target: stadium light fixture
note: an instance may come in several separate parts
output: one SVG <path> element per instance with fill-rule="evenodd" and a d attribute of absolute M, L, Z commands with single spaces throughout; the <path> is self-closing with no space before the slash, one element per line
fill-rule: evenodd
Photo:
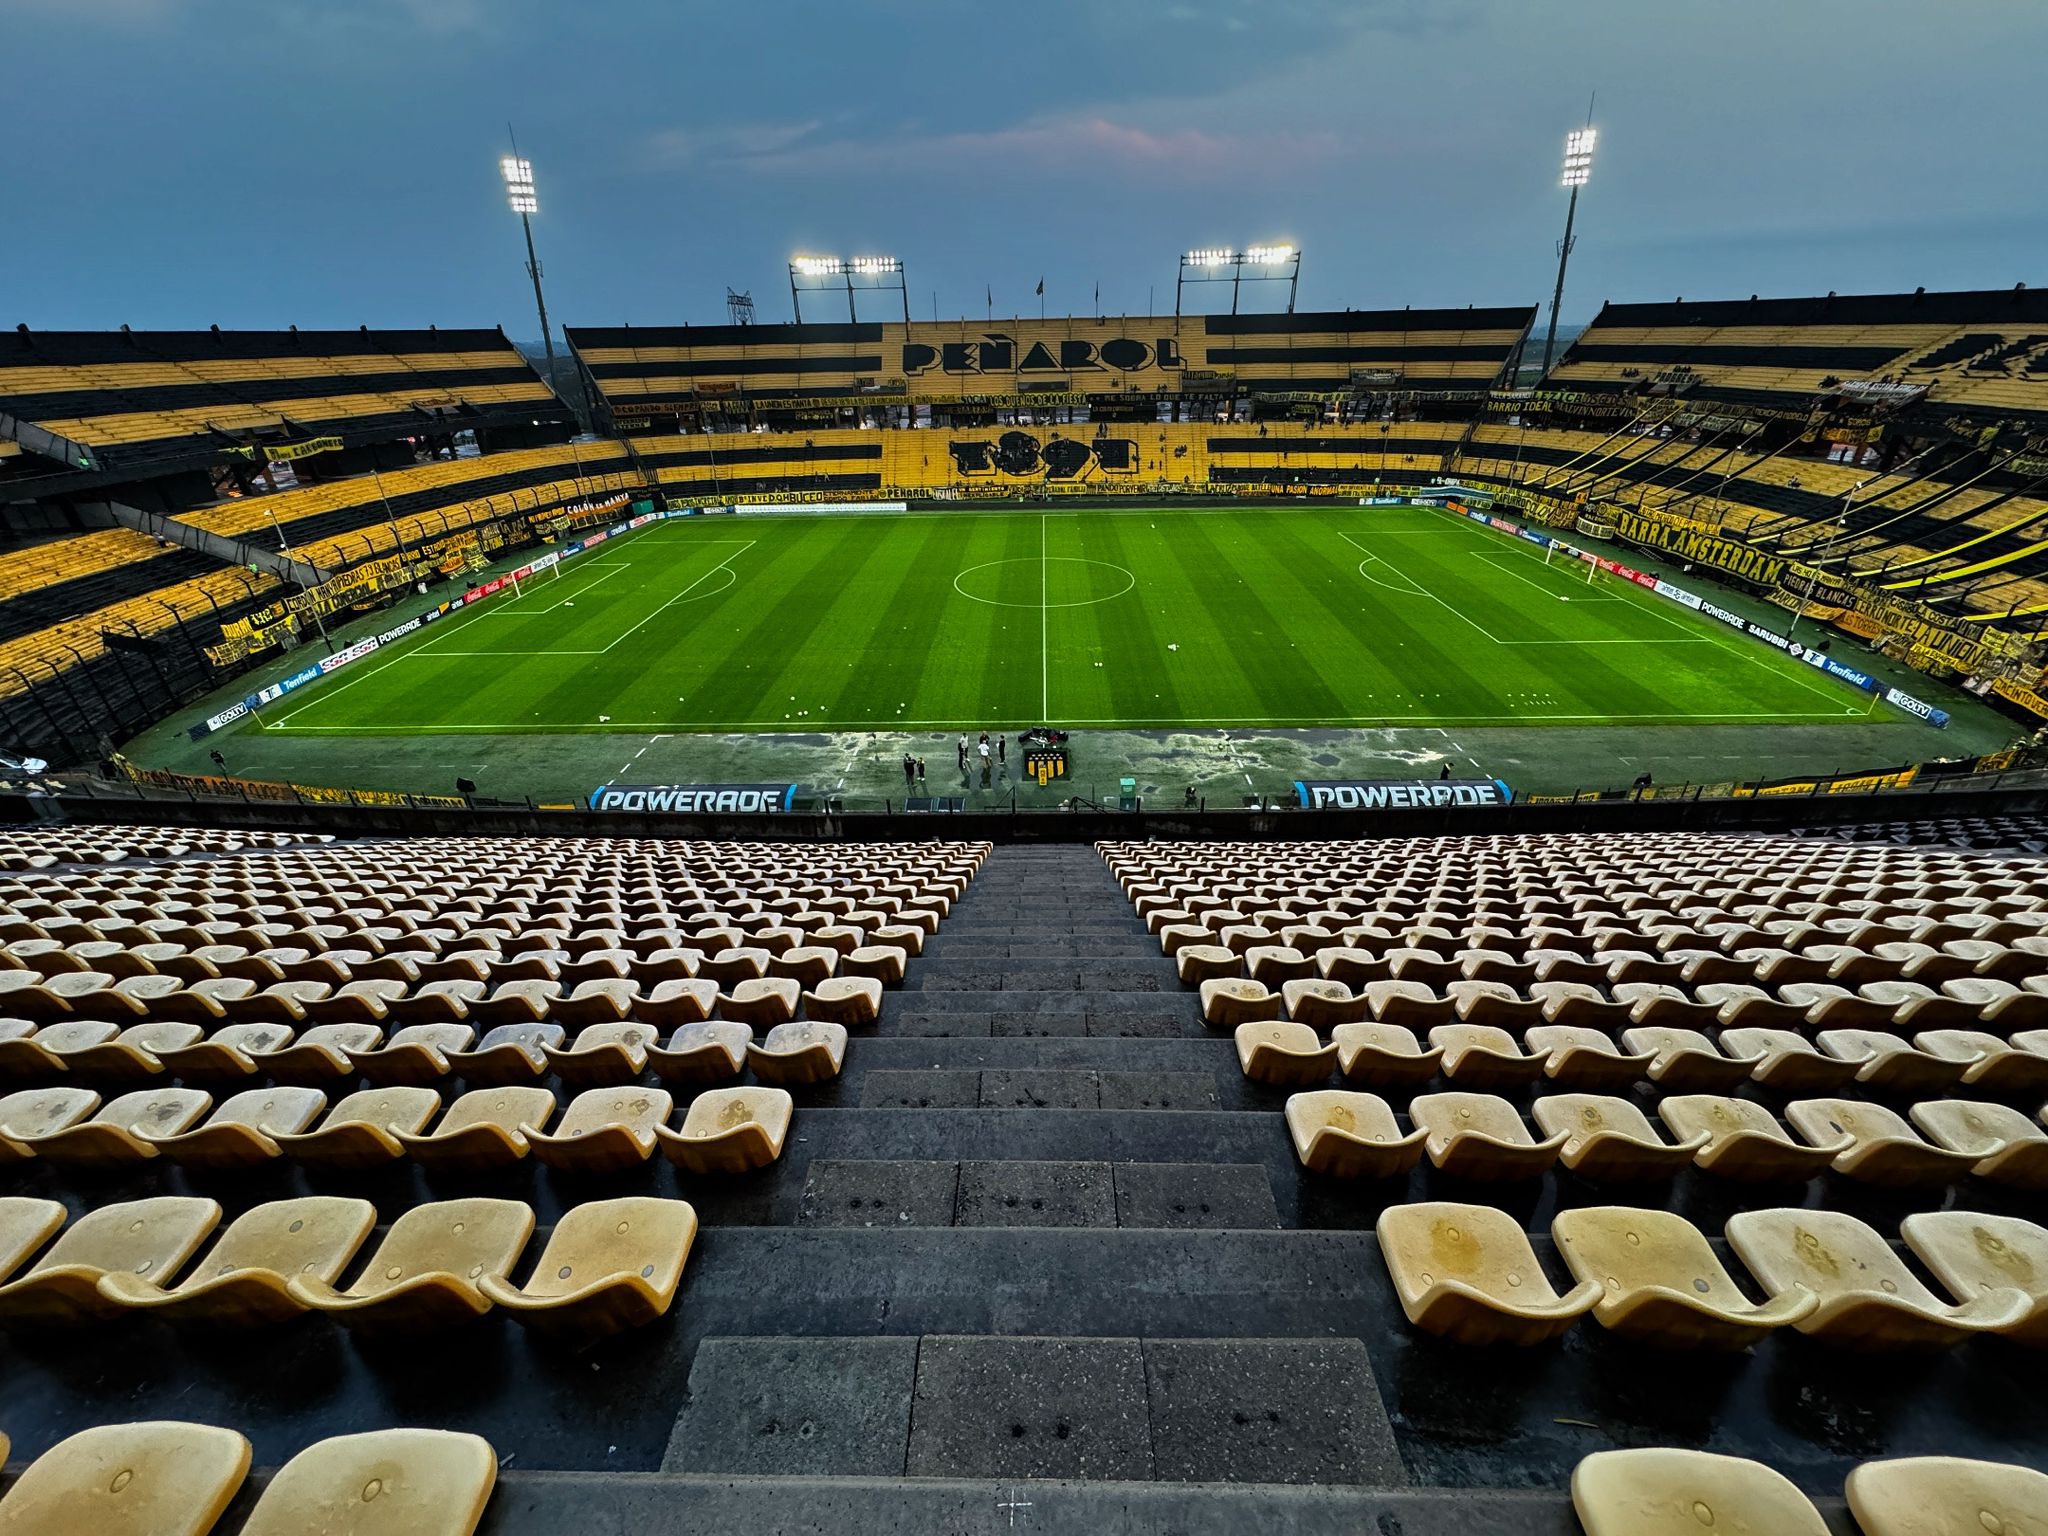
<path fill-rule="evenodd" d="M 892 256 L 866 255 L 849 258 L 809 254 L 798 254 L 791 257 L 788 264 L 794 312 L 798 323 L 802 323 L 800 300 L 800 279 L 818 286 L 822 280 L 842 279 L 847 295 L 850 320 L 857 322 L 854 294 L 856 286 L 894 288 L 902 291 L 905 323 L 909 320 L 905 266 L 901 259 Z"/>
<path fill-rule="evenodd" d="M 1570 131 L 1565 140 L 1560 184 L 1570 192 L 1564 235 L 1557 246 L 1559 259 L 1544 348 L 1541 377 L 1547 379 L 1551 365 L 1563 289 L 1569 257 L 1576 243 L 1573 231 L 1579 190 L 1589 183 L 1598 131 L 1591 123 L 1592 104 L 1589 100 L 1588 122 L 1583 128 Z"/>
<path fill-rule="evenodd" d="M 518 154 L 514 137 L 513 153 L 500 159 L 501 177 L 506 188 L 509 208 L 520 217 L 527 254 L 526 270 L 533 287 L 547 367 L 547 382 L 550 392 L 566 400 L 558 386 L 555 355 L 542 286 L 542 267 L 536 255 L 529 217 L 538 212 L 537 190 L 531 162 Z M 588 426 L 580 400 L 569 401 L 576 416 L 578 431 L 586 431 Z"/>
<path fill-rule="evenodd" d="M 522 215 L 538 213 L 536 186 L 530 161 L 516 156 L 506 156 L 500 161 L 501 175 L 506 186 L 511 210 Z"/>
<path fill-rule="evenodd" d="M 1231 314 L 1237 313 L 1239 290 L 1247 266 L 1256 269 L 1252 281 L 1280 280 L 1280 273 L 1268 274 L 1270 269 L 1285 268 L 1289 289 L 1287 312 L 1292 313 L 1298 284 L 1300 251 L 1288 243 L 1269 243 L 1249 246 L 1241 250 L 1228 248 L 1197 248 L 1182 254 L 1176 286 L 1175 318 L 1181 314 L 1181 284 L 1190 281 L 1221 280 L 1222 274 L 1218 269 L 1228 268 L 1232 289 Z"/>

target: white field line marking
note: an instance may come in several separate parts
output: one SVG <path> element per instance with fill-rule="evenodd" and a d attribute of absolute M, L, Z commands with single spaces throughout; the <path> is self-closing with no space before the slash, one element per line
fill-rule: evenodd
<path fill-rule="evenodd" d="M 700 575 L 697 579 L 643 617 L 640 621 L 619 635 L 598 654 L 607 653 L 661 613 L 687 596 L 706 580 L 725 568 L 747 550 L 755 546 L 755 540 L 737 541 L 722 540 L 718 543 L 740 543 L 733 553 Z"/>
<path fill-rule="evenodd" d="M 314 689 L 310 698 L 297 708 L 281 716 L 274 726 L 265 726 L 265 729 L 284 729 L 293 718 L 327 699 L 336 697 L 358 683 L 389 668 L 406 657 L 402 654 L 393 657 L 378 666 L 364 670 L 337 687 L 329 689 Z"/>
<path fill-rule="evenodd" d="M 628 772 L 639 759 L 655 742 L 664 738 L 660 735 L 650 736 L 647 743 L 640 748 L 622 767 L 618 772 L 622 774 Z"/>
<path fill-rule="evenodd" d="M 567 603 L 571 602 L 593 590 L 618 571 L 630 569 L 629 565 L 623 563 L 602 567 L 605 574 L 585 584 L 569 594 L 564 595 L 548 606 L 530 612 L 544 615 L 555 611 Z M 510 610 L 500 609 L 501 614 Z M 530 579 L 528 585 L 532 585 Z"/>
<path fill-rule="evenodd" d="M 1147 718 L 1065 718 L 1069 724 L 1109 728 L 1170 730 L 1185 726 L 1259 725 L 1295 729 L 1313 729 L 1338 725 L 1392 725 L 1428 729 L 1446 721 L 1465 726 L 1526 726 L 1562 721 L 1592 722 L 1648 722 L 1680 725 L 1712 721 L 1824 723 L 1820 713 L 1749 712 L 1638 714 L 1567 714 L 1548 712 L 1524 715 L 1368 715 L 1305 717 L 1258 717 L 1246 716 Z M 273 726 L 269 729 L 301 733 L 435 735 L 471 732 L 518 734 L 608 734 L 585 724 L 538 725 L 528 723 L 409 726 Z M 781 730 L 779 723 L 756 720 L 739 722 L 647 721 L 612 722 L 615 731 L 659 730 L 668 733 L 715 734 L 748 734 Z M 809 729 L 867 732 L 913 728 L 957 730 L 970 723 L 957 718 L 907 720 L 895 718 L 815 722 Z M 1747 757 L 1731 753 L 1729 760 L 1752 761 Z"/>
<path fill-rule="evenodd" d="M 1556 592 L 1550 587 L 1511 569 L 1499 562 L 1500 551 L 1474 550 L 1471 554 L 1482 563 L 1550 596 L 1567 598 L 1582 603 L 1605 602 L 1616 602 L 1621 600 L 1611 594 L 1594 597 L 1574 597 Z"/>
<path fill-rule="evenodd" d="M 440 657 L 548 658 L 603 655 L 608 648 L 567 649 L 545 647 L 535 650 L 501 649 L 463 651 L 437 650 L 433 654 Z M 736 575 L 728 566 L 722 566 L 723 572 L 730 579 L 722 586 L 694 596 L 686 593 L 671 599 L 669 606 L 688 597 L 692 600 L 718 596 L 738 583 Z"/>
<path fill-rule="evenodd" d="M 1046 546 L 1047 530 L 1047 514 L 1041 514 L 1041 673 L 1042 695 L 1040 720 L 1050 721 L 1049 696 L 1049 650 L 1048 631 L 1049 625 Z"/>

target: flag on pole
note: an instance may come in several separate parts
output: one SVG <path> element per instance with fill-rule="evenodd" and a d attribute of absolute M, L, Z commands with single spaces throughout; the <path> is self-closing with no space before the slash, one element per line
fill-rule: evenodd
<path fill-rule="evenodd" d="M 1042 277 L 1037 284 L 1035 292 L 1037 296 L 1043 297 L 1044 293 L 1044 281 Z"/>

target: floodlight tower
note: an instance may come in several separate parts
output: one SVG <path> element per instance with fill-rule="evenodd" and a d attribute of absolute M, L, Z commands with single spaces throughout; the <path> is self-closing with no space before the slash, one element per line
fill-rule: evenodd
<path fill-rule="evenodd" d="M 1565 143 L 1561 184 L 1571 190 L 1564 236 L 1558 244 L 1559 261 L 1544 350 L 1541 376 L 1547 376 L 1551 364 L 1562 294 L 1568 261 L 1575 244 L 1573 227 L 1579 190 L 1589 182 L 1597 131 L 1589 122 L 1585 128 L 1568 133 Z"/>
<path fill-rule="evenodd" d="M 542 287 L 542 268 L 536 257 L 529 217 L 538 211 L 536 187 L 531 162 L 516 155 L 516 138 L 513 143 L 514 153 L 501 159 L 501 174 L 507 190 L 509 207 L 520 217 L 526 245 L 527 261 L 526 269 L 533 286 L 548 369 L 549 390 L 555 389 L 555 357 Z"/>
<path fill-rule="evenodd" d="M 1291 244 L 1253 245 L 1244 250 L 1205 248 L 1186 252 L 1181 258 L 1176 283 L 1175 317 L 1182 315 L 1182 289 L 1187 282 L 1223 280 L 1225 268 L 1232 286 L 1231 315 L 1238 313 L 1239 291 L 1243 281 L 1286 281 L 1289 286 L 1287 313 L 1294 312 L 1301 258 L 1300 250 Z M 1256 269 L 1250 279 L 1245 276 L 1246 266 Z"/>

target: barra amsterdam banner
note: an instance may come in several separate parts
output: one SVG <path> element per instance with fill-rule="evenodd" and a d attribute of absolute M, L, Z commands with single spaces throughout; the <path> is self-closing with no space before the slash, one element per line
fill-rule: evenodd
<path fill-rule="evenodd" d="M 1299 807 L 1314 810 L 1391 810 L 1453 808 L 1461 809 L 1512 804 L 1513 792 L 1503 780 L 1450 780 L 1426 781 L 1295 781 Z"/>

